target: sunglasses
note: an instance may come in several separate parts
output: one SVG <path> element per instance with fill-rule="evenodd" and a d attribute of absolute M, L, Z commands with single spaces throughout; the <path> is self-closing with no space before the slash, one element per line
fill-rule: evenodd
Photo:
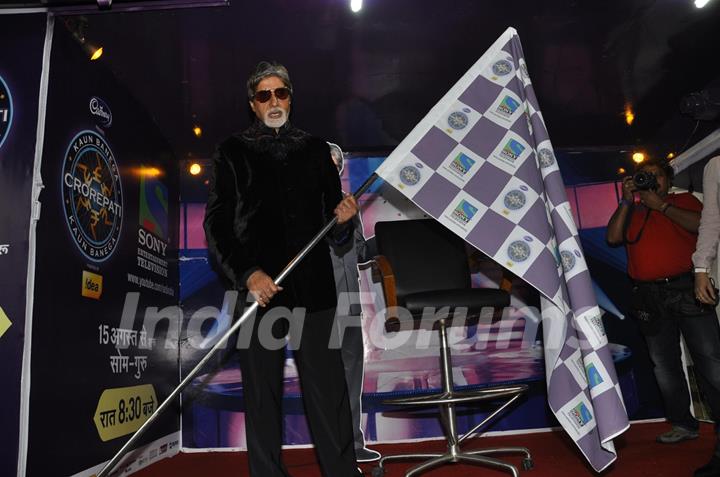
<path fill-rule="evenodd" d="M 290 96 L 290 92 L 289 88 L 285 87 L 281 87 L 273 90 L 264 90 L 258 91 L 253 95 L 253 99 L 260 103 L 264 103 L 270 100 L 273 95 L 279 100 L 286 100 Z"/>

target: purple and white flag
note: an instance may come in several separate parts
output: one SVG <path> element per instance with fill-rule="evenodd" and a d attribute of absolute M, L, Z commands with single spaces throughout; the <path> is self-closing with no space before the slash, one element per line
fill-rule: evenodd
<path fill-rule="evenodd" d="M 541 297 L 549 407 L 596 471 L 602 471 L 617 458 L 612 440 L 630 426 L 589 273 L 558 166 L 526 66 L 519 37 L 513 28 L 509 28 L 431 110 L 384 162 L 376 172 L 430 215 L 500 264 L 539 290 Z"/>

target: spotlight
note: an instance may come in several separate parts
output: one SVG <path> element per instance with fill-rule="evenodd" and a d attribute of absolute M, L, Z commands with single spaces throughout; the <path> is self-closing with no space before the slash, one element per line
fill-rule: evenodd
<path fill-rule="evenodd" d="M 86 51 L 90 51 L 90 61 L 94 61 L 98 59 L 102 56 L 104 52 L 103 47 L 98 48 L 88 43 L 85 44 Z"/>
<path fill-rule="evenodd" d="M 622 167 L 620 167 L 617 172 L 620 175 L 622 175 L 626 173 L 626 169 Z"/>
<path fill-rule="evenodd" d="M 710 0 L 695 0 L 694 3 L 696 7 L 697 8 L 699 9 L 704 7 L 709 1 Z"/>
<path fill-rule="evenodd" d="M 199 138 L 202 136 L 202 128 L 199 126 L 195 125 L 193 128 L 193 132 L 196 137 Z"/>
<path fill-rule="evenodd" d="M 88 22 L 87 18 L 83 16 L 77 17 L 66 17 L 62 20 L 65 26 L 72 36 L 78 43 L 88 58 L 93 61 L 99 59 L 102 55 L 104 51 L 102 47 L 87 40 L 85 33 L 88 26 Z"/>
<path fill-rule="evenodd" d="M 199 163 L 194 163 L 190 165 L 189 170 L 190 174 L 194 176 L 196 176 L 201 173 L 202 169 L 202 168 Z"/>
<path fill-rule="evenodd" d="M 627 104 L 625 110 L 625 120 L 627 125 L 630 126 L 634 122 L 635 116 L 633 111 L 632 110 L 631 105 Z"/>
<path fill-rule="evenodd" d="M 642 163 L 645 159 L 645 154 L 641 152 L 634 152 L 632 156 L 632 160 L 637 164 L 638 164 Z"/>
<path fill-rule="evenodd" d="M 351 0 L 350 2 L 350 6 L 351 10 L 355 13 L 359 12 L 362 8 L 363 4 L 362 0 Z"/>
<path fill-rule="evenodd" d="M 148 167 L 140 166 L 142 167 L 133 168 L 132 173 L 138 176 L 143 177 L 158 177 L 162 175 L 162 171 L 156 167 Z"/>
<path fill-rule="evenodd" d="M 667 154 L 666 158 L 669 160 L 673 159 L 675 157 L 675 153 L 671 152 Z"/>

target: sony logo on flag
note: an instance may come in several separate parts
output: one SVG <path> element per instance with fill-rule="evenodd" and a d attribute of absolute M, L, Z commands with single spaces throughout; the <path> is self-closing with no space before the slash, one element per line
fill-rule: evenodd
<path fill-rule="evenodd" d="M 516 100 L 511 97 L 506 95 L 505 97 L 496 109 L 496 113 L 509 119 L 515 112 L 519 108 L 520 104 Z"/>
<path fill-rule="evenodd" d="M 586 373 L 588 380 L 589 385 L 591 389 L 598 385 L 603 383 L 604 381 L 601 375 L 593 363 L 590 363 L 586 368 Z"/>
<path fill-rule="evenodd" d="M 452 218 L 463 225 L 465 225 L 470 222 L 479 209 L 463 199 L 455 208 L 452 213 Z"/>
<path fill-rule="evenodd" d="M 502 150 L 501 153 L 504 158 L 509 160 L 513 162 L 516 161 L 526 148 L 523 145 L 514 139 L 510 139 L 505 145 Z"/>
<path fill-rule="evenodd" d="M 465 175 L 476 162 L 476 161 L 468 156 L 461 152 L 454 158 L 454 160 L 450 163 L 450 167 L 455 171 L 463 175 Z"/>
<path fill-rule="evenodd" d="M 582 427 L 592 420 L 592 415 L 586 405 L 582 402 L 576 406 L 569 411 L 569 416 L 577 423 L 579 427 Z"/>

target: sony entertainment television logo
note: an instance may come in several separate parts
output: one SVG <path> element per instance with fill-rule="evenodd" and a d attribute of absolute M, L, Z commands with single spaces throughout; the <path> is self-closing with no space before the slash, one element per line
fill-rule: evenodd
<path fill-rule="evenodd" d="M 501 155 L 507 160 L 513 163 L 518 159 L 525 149 L 523 145 L 514 139 L 510 139 L 505 145 L 501 151 Z"/>
<path fill-rule="evenodd" d="M 580 402 L 577 406 L 569 410 L 568 414 L 571 419 L 574 420 L 578 427 L 582 427 L 592 420 L 592 414 L 584 403 Z"/>
<path fill-rule="evenodd" d="M 102 126 L 107 127 L 111 126 L 112 122 L 112 113 L 108 105 L 101 99 L 94 96 L 90 98 L 89 107 L 90 112 Z"/>
<path fill-rule="evenodd" d="M 469 171 L 476 162 L 475 160 L 461 152 L 453 159 L 454 160 L 450 163 L 450 167 L 459 174 L 464 175 Z"/>
<path fill-rule="evenodd" d="M 478 208 L 473 205 L 466 200 L 462 199 L 455 208 L 452 212 L 452 217 L 454 220 L 462 225 L 466 225 L 470 222 L 477 212 Z"/>
<path fill-rule="evenodd" d="M 603 379 L 600 373 L 594 364 L 591 363 L 586 366 L 586 373 L 588 381 L 589 387 L 592 389 L 597 386 L 603 383 Z"/>
<path fill-rule="evenodd" d="M 520 106 L 520 103 L 510 96 L 506 95 L 500 103 L 496 109 L 496 113 L 508 119 L 511 117 Z"/>
<path fill-rule="evenodd" d="M 12 97 L 9 88 L 3 78 L 0 75 L 0 148 L 1 148 L 9 134 L 12 123 L 13 115 L 13 110 Z"/>
<path fill-rule="evenodd" d="M 85 130 L 75 136 L 68 147 L 64 158 L 61 182 L 62 200 L 67 224 L 74 242 L 83 255 L 92 262 L 103 262 L 111 256 L 117 246 L 122 227 L 123 205 L 122 187 L 119 170 L 110 147 L 102 136 L 93 131 Z"/>

